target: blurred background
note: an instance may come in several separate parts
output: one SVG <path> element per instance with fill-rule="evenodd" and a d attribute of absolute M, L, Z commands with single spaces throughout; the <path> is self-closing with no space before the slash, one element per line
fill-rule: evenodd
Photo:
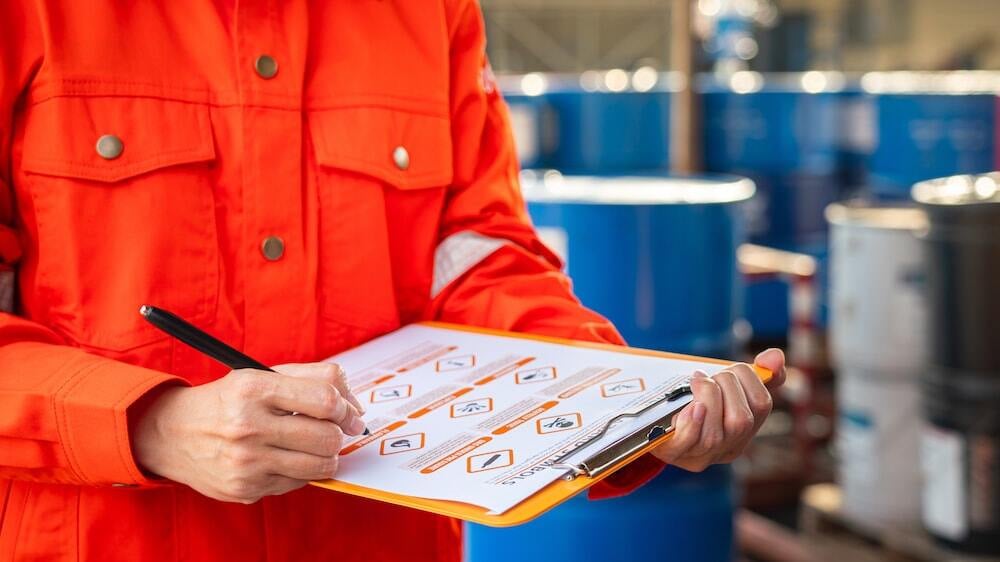
<path fill-rule="evenodd" d="M 493 72 L 508 103 L 522 170 L 521 184 L 533 219 L 547 244 L 563 258 L 580 300 L 611 318 L 633 346 L 744 360 L 766 346 L 783 346 L 792 368 L 772 415 L 743 459 L 696 474 L 669 468 L 650 485 L 625 498 L 595 504 L 576 498 L 530 524 L 512 529 L 466 528 L 466 554 L 469 561 L 552 560 L 904 560 L 925 561 L 996 560 L 1000 555 L 1000 261 L 1000 42 L 997 0 L 482 0 Z"/>

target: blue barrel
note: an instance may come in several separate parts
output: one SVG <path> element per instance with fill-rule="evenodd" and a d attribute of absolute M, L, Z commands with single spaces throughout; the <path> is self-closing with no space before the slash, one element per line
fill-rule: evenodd
<path fill-rule="evenodd" d="M 576 81 L 566 80 L 557 83 L 544 95 L 553 108 L 557 121 L 557 143 L 549 166 L 561 170 L 584 174 L 632 173 L 643 170 L 668 170 L 669 164 L 670 105 L 671 91 L 667 80 L 648 68 L 646 73 L 629 74 L 620 70 L 607 73 L 588 73 Z M 642 91 L 636 89 L 637 82 Z"/>
<path fill-rule="evenodd" d="M 747 231 L 751 242 L 781 249 L 819 255 L 825 252 L 827 229 L 824 211 L 828 205 L 841 199 L 861 173 L 858 169 L 845 173 L 845 161 L 857 167 L 866 157 L 872 141 L 866 139 L 864 129 L 854 128 L 871 118 L 856 89 L 852 90 L 845 77 L 838 73 L 813 72 L 765 75 L 749 72 L 733 74 L 728 80 L 704 79 L 698 84 L 703 94 L 705 168 L 711 172 L 737 174 L 751 178 L 757 186 L 757 195 L 747 209 Z M 757 340 L 781 340 L 788 334 L 788 284 L 780 278 L 746 285 L 746 317 Z M 825 295 L 821 294 L 819 307 L 825 310 Z"/>
<path fill-rule="evenodd" d="M 516 527 L 500 529 L 471 524 L 465 526 L 465 549 L 467 562 L 549 562 L 565 560 L 585 561 L 646 562 L 657 560 L 712 562 L 731 562 L 734 552 L 733 508 L 736 502 L 729 465 L 718 465 L 696 475 L 670 467 L 639 491 L 624 497 L 609 500 L 591 501 L 582 495 L 572 499 L 532 522 Z"/>
<path fill-rule="evenodd" d="M 733 324 L 739 316 L 739 288 L 735 260 L 736 248 L 743 238 L 739 206 L 755 193 L 751 181 L 733 177 L 678 178 L 649 176 L 604 177 L 566 176 L 552 172 L 522 176 L 522 187 L 532 218 L 544 240 L 563 257 L 581 302 L 612 319 L 631 345 L 705 355 L 729 356 L 733 346 Z M 499 529 L 466 525 L 466 558 L 471 562 L 582 560 L 649 561 L 665 558 L 717 562 L 732 561 L 734 494 L 730 467 L 718 466 L 696 475 L 672 467 L 641 489 L 623 498 L 595 501 L 579 496 L 530 523 L 513 528 Z"/>
<path fill-rule="evenodd" d="M 868 162 L 871 193 L 882 200 L 908 199 L 911 185 L 920 181 L 959 174 L 973 174 L 987 172 L 996 167 L 997 143 L 997 94 L 1000 90 L 1000 72 L 871 72 L 862 76 L 861 85 L 873 101 L 876 117 L 876 146 Z"/>
<path fill-rule="evenodd" d="M 825 235 L 826 225 L 823 213 L 826 206 L 840 198 L 843 184 L 840 171 L 842 158 L 841 94 L 845 81 L 840 74 L 815 72 L 766 76 L 749 72 L 735 74 L 727 81 L 704 79 L 699 84 L 703 93 L 704 133 L 704 157 L 706 170 L 715 173 L 729 173 L 747 176 L 757 184 L 758 195 L 755 204 L 750 206 L 747 220 L 749 239 L 756 243 L 777 246 L 816 241 Z"/>
<path fill-rule="evenodd" d="M 699 355 L 727 356 L 732 350 L 734 324 L 742 313 L 735 250 L 744 237 L 740 206 L 753 196 L 754 186 L 749 180 L 733 177 L 676 178 L 649 176 L 595 177 L 549 173 L 542 178 L 525 174 L 521 182 L 532 218 L 546 242 L 563 256 L 576 293 L 585 305 L 610 318 L 631 345 Z"/>

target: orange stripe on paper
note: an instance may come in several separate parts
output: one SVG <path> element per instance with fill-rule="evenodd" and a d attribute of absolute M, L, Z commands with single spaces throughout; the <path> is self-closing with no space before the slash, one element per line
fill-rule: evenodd
<path fill-rule="evenodd" d="M 393 431 L 407 424 L 407 421 L 397 421 L 376 431 L 353 443 L 341 450 L 340 456 L 344 456 L 356 451 L 361 448 L 375 441 Z"/>
<path fill-rule="evenodd" d="M 484 436 L 456 450 L 444 457 L 420 470 L 421 474 L 430 474 L 438 470 L 451 463 L 479 447 L 491 441 L 492 437 Z"/>
<path fill-rule="evenodd" d="M 598 383 L 603 381 L 621 372 L 621 369 L 614 368 L 612 369 L 608 369 L 602 372 L 588 380 L 572 387 L 557 396 L 561 399 L 567 399 Z"/>
<path fill-rule="evenodd" d="M 733 361 L 638 348 L 627 347 L 611 344 L 573 340 L 549 336 L 510 332 L 500 330 L 434 321 L 424 321 L 416 323 L 419 325 L 450 330 L 498 336 L 515 339 L 522 339 L 552 343 L 575 347 L 605 350 L 619 353 L 685 360 L 710 363 L 721 365 L 730 365 L 737 362 Z M 758 366 L 752 365 L 758 376 L 765 383 L 770 381 L 773 375 L 768 369 Z"/>
<path fill-rule="evenodd" d="M 529 421 L 533 418 L 550 409 L 558 405 L 559 401 L 548 401 L 513 420 L 504 425 L 497 428 L 491 432 L 495 435 L 502 435 L 523 424 Z"/>
<path fill-rule="evenodd" d="M 402 373 L 412 370 L 446 355 L 459 348 L 456 346 L 449 346 L 439 350 L 405 364 L 396 370 L 398 373 Z"/>
<path fill-rule="evenodd" d="M 381 377 L 367 383 L 362 384 L 355 388 L 352 388 L 352 391 L 358 394 L 362 393 L 373 388 L 378 385 L 391 379 L 395 377 L 395 375 L 390 374 L 385 376 Z"/>
<path fill-rule="evenodd" d="M 480 386 L 502 377 L 527 364 L 536 359 L 533 357 L 526 357 L 509 366 L 506 367 L 479 380 L 474 383 L 475 385 Z"/>
<path fill-rule="evenodd" d="M 407 418 L 416 419 L 452 401 L 461 396 L 470 392 L 475 389 L 470 387 L 466 387 L 453 392 L 450 394 L 438 399 L 424 407 L 421 408 L 410 414 Z"/>

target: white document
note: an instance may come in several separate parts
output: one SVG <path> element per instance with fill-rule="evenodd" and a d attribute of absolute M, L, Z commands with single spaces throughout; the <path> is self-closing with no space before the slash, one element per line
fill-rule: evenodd
<path fill-rule="evenodd" d="M 565 469 L 551 468 L 555 460 L 577 449 L 578 455 L 597 450 L 643 425 L 649 417 L 621 420 L 601 438 L 581 449 L 582 445 L 621 413 L 637 411 L 687 381 L 696 368 L 710 373 L 721 368 L 718 364 L 651 356 L 414 324 L 328 359 L 345 368 L 352 389 L 366 407 L 365 420 L 372 434 L 346 442 L 336 480 L 393 493 L 473 504 L 499 515 L 568 473 Z M 660 417 L 690 402 L 689 395 L 655 407 L 649 412 Z"/>

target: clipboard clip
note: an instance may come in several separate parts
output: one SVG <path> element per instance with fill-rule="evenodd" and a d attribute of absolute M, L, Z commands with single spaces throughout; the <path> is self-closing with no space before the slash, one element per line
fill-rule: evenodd
<path fill-rule="evenodd" d="M 594 478 L 617 465 L 649 444 L 673 430 L 672 418 L 681 410 L 675 410 L 645 425 L 632 433 L 621 438 L 578 464 L 572 464 L 562 462 L 567 458 L 605 436 L 612 426 L 621 419 L 638 417 L 663 403 L 675 401 L 692 392 L 689 384 L 684 384 L 676 387 L 655 401 L 634 412 L 623 413 L 614 417 L 597 433 L 569 452 L 556 459 L 555 463 L 549 466 L 558 469 L 568 470 L 567 480 L 582 476 Z"/>

